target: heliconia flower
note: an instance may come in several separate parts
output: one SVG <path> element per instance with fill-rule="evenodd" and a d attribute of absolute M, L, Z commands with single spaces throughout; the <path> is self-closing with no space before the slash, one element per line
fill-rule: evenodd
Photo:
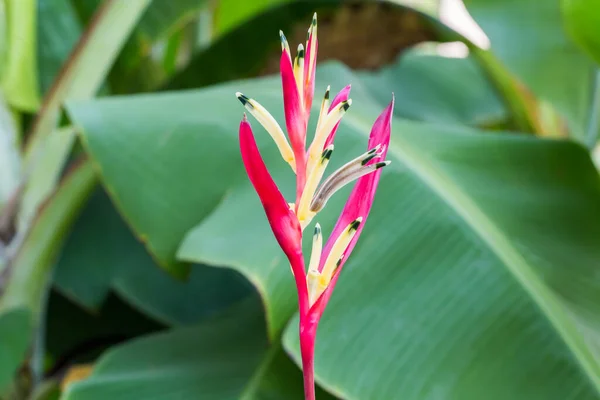
<path fill-rule="evenodd" d="M 246 171 L 259 197 L 276 240 L 289 260 L 297 288 L 300 319 L 300 343 L 304 377 L 305 399 L 314 400 L 314 347 L 318 323 L 331 295 L 343 266 L 350 255 L 362 231 L 372 205 L 382 168 L 390 164 L 385 159 L 389 145 L 394 99 L 374 123 L 369 139 L 367 151 L 346 163 L 323 180 L 327 166 L 333 154 L 335 135 L 342 118 L 352 104 L 349 85 L 344 88 L 330 101 L 329 86 L 321 103 L 316 130 L 311 144 L 306 148 L 307 127 L 314 96 L 317 48 L 318 50 L 316 13 L 308 31 L 307 44 L 298 46 L 297 56 L 292 60 L 289 44 L 281 31 L 282 56 L 280 62 L 287 137 L 274 117 L 256 101 L 239 92 L 235 95 L 272 137 L 283 159 L 289 163 L 296 175 L 296 202 L 288 203 L 271 177 L 258 150 L 250 124 L 244 114 L 239 131 L 241 154 Z M 315 224 L 312 249 L 307 270 L 302 252 L 302 232 L 326 205 L 329 199 L 340 189 L 354 180 L 356 183 L 327 242 L 323 248 L 323 235 L 319 223 Z"/>

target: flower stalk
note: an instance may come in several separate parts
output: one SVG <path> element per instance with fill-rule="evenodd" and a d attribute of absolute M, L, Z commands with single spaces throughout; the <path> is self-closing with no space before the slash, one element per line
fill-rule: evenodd
<path fill-rule="evenodd" d="M 310 146 L 306 146 L 307 126 L 313 101 L 318 47 L 317 32 L 317 18 L 315 13 L 308 31 L 306 44 L 299 45 L 296 57 L 292 58 L 289 45 L 284 34 L 280 32 L 282 51 L 280 63 L 287 136 L 273 116 L 255 100 L 237 92 L 236 96 L 248 111 L 263 127 L 275 142 L 283 158 L 291 167 L 296 176 L 296 194 L 294 203 L 288 203 L 272 178 L 258 150 L 250 124 L 245 114 L 240 124 L 239 134 L 242 159 L 249 178 L 259 197 L 276 240 L 288 259 L 297 289 L 300 322 L 299 334 L 306 400 L 315 400 L 314 363 L 314 351 L 318 325 L 344 264 L 350 255 L 362 231 L 372 205 L 382 168 L 390 164 L 385 159 L 390 139 L 393 99 L 376 120 L 371 131 L 366 152 L 351 160 L 332 173 L 322 182 L 329 162 L 333 155 L 335 135 L 343 117 L 352 104 L 349 85 L 344 88 L 330 101 L 330 88 L 328 87 L 321 102 L 316 131 Z M 302 251 L 303 231 L 326 205 L 329 199 L 340 189 L 351 182 L 356 182 L 334 228 L 324 246 L 321 226 L 316 222 L 312 239 L 313 244 L 307 269 Z"/>

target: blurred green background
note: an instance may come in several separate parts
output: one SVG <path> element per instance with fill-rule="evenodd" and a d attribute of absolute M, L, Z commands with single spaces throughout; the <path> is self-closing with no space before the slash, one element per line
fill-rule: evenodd
<path fill-rule="evenodd" d="M 394 162 L 384 170 L 371 216 L 324 315 L 317 338 L 315 369 L 319 399 L 372 400 L 563 400 L 600 399 L 600 183 L 597 166 L 600 101 L 600 3 L 596 0 L 348 0 L 0 0 L 0 400 L 303 399 L 294 284 L 287 262 L 274 239 L 256 195 L 246 177 L 238 150 L 237 128 L 244 111 L 233 94 L 240 91 L 258 100 L 283 124 L 278 30 L 284 30 L 292 48 L 304 40 L 314 11 L 318 13 L 319 50 L 314 115 L 327 85 L 335 92 L 352 83 L 353 106 L 341 123 L 331 170 L 363 150 L 372 123 L 394 94 L 396 98 L 389 158 Z M 293 178 L 267 134 L 252 120 L 262 155 L 285 195 L 293 193 Z M 349 188 L 333 197 L 319 220 L 327 237 L 343 205 Z"/>

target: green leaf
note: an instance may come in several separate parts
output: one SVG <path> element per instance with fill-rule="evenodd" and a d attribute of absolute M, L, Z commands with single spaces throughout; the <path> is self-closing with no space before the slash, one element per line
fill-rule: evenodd
<path fill-rule="evenodd" d="M 426 55 L 415 49 L 402 54 L 396 63 L 375 73 L 365 72 L 359 75 L 373 97 L 383 105 L 388 104 L 390 91 L 398 94 L 395 107 L 395 115 L 404 118 L 446 124 L 481 125 L 494 125 L 507 119 L 506 112 L 495 91 L 473 58 L 448 58 L 432 55 Z"/>
<path fill-rule="evenodd" d="M 259 301 L 255 299 L 235 313 L 196 327 L 179 329 L 139 339 L 116 348 L 107 353 L 96 366 L 92 377 L 68 387 L 62 400 L 89 400 L 110 398 L 116 400 L 195 398 L 227 400 L 232 399 L 260 400 L 277 399 L 302 399 L 302 379 L 298 370 L 283 353 L 278 345 L 268 349 L 264 328 L 264 321 Z"/>
<path fill-rule="evenodd" d="M 36 218 L 31 229 L 23 240 L 18 252 L 5 268 L 3 273 L 8 279 L 0 286 L 3 290 L 0 294 L 0 311 L 23 306 L 28 307 L 33 313 L 36 318 L 40 311 L 42 297 L 49 282 L 50 273 L 61 244 L 78 213 L 94 186 L 95 180 L 95 175 L 90 163 L 84 162 L 75 167 L 65 178 L 53 196 L 49 199 Z"/>
<path fill-rule="evenodd" d="M 589 324 L 598 314 L 598 282 L 594 272 L 599 250 L 600 236 L 599 226 L 582 224 L 584 220 L 599 218 L 600 184 L 585 150 L 570 142 L 543 141 L 524 137 L 491 134 L 483 135 L 463 129 L 396 122 L 389 156 L 398 167 L 385 172 L 373 210 L 356 250 L 341 277 L 318 334 L 316 372 L 320 383 L 347 398 L 389 398 L 400 391 L 407 400 L 438 396 L 445 399 L 499 399 L 598 398 L 598 330 Z M 286 332 L 285 345 L 299 360 L 295 320 Z M 360 126 L 353 116 L 346 123 Z M 360 352 L 348 350 L 347 341 Z M 352 369 L 339 368 L 350 364 L 358 366 Z"/>
<path fill-rule="evenodd" d="M 564 21 L 568 32 L 578 45 L 600 65 L 600 3 L 592 0 L 561 0 Z"/>
<path fill-rule="evenodd" d="M 600 226 L 587 223 L 600 218 L 600 182 L 586 150 L 571 142 L 542 140 L 523 135 L 484 132 L 459 126 L 419 123 L 396 119 L 389 157 L 394 163 L 385 171 L 372 215 L 333 296 L 319 333 L 316 370 L 319 382 L 342 398 L 392 398 L 402 392 L 403 398 L 500 399 L 596 398 L 600 372 L 596 354 L 598 331 L 593 322 L 600 315 L 599 283 L 595 273 L 600 253 Z M 187 235 L 177 254 L 182 260 L 229 266 L 245 274 L 257 287 L 266 306 L 270 335 L 275 337 L 295 310 L 295 292 L 288 266 L 271 233 L 257 197 L 245 177 L 237 147 L 237 124 L 243 111 L 232 96 L 238 90 L 256 98 L 283 122 L 279 77 L 273 77 L 212 87 L 200 91 L 104 100 L 71 106 L 72 117 L 83 128 L 88 150 L 102 172 L 103 180 L 137 233 L 144 232 L 151 249 L 180 241 L 184 223 L 167 230 L 174 218 L 201 223 Z M 319 68 L 317 87 L 330 83 L 334 90 L 352 82 L 353 106 L 341 125 L 331 169 L 363 151 L 371 125 L 382 107 L 359 77 L 337 64 Z M 293 192 L 293 175 L 284 164 L 270 138 L 254 123 L 260 149 L 284 194 Z M 344 193 L 338 193 L 318 220 L 328 233 L 344 201 Z M 297 357 L 294 320 L 286 334 L 286 347 Z M 199 193 L 219 194 L 223 200 L 205 206 Z M 399 89 L 398 97 L 413 95 Z"/>
<path fill-rule="evenodd" d="M 18 307 L 0 312 L 0 395 L 4 392 L 12 380 L 14 375 L 24 358 L 29 347 L 31 336 L 31 322 L 32 316 L 28 309 L 23 307 Z"/>
<path fill-rule="evenodd" d="M 464 0 L 468 10 L 490 39 L 493 53 L 498 56 L 502 63 L 514 74 L 540 99 L 553 105 L 565 119 L 573 137 L 582 140 L 585 135 L 588 116 L 590 112 L 591 89 L 594 72 L 593 64 L 566 35 L 560 8 L 560 2 L 555 0 L 513 0 L 509 1 L 499 0 Z"/>
<path fill-rule="evenodd" d="M 584 142 L 589 148 L 593 148 L 596 144 L 597 139 L 600 134 L 600 69 L 599 71 L 600 63 L 600 3 L 586 0 L 562 0 L 562 9 L 565 26 L 571 37 L 596 63 L 596 70 L 592 87 L 592 97 L 590 105 L 588 120 Z"/>
<path fill-rule="evenodd" d="M 36 0 L 4 0 L 6 12 L 7 51 L 0 81 L 0 86 L 7 102 L 13 107 L 27 111 L 35 111 L 39 106 L 38 81 L 36 63 Z"/>
<path fill-rule="evenodd" d="M 82 29 L 75 9 L 70 0 L 38 0 L 37 15 L 38 24 L 37 27 L 37 59 L 41 93 L 47 93 L 59 73 L 61 68 L 74 48 L 82 33 Z"/>
<path fill-rule="evenodd" d="M 176 276 L 183 277 L 189 272 L 189 267 L 175 261 L 175 253 L 185 233 L 208 215 L 222 200 L 232 183 L 243 178 L 243 174 L 238 165 L 230 161 L 238 158 L 238 148 L 234 140 L 223 141 L 223 131 L 227 130 L 228 124 L 221 120 L 210 121 L 200 131 L 196 122 L 200 116 L 197 109 L 207 106 L 209 102 L 187 104 L 187 113 L 174 116 L 171 109 L 155 109 L 152 98 L 140 98 L 133 108 L 122 109 L 120 104 L 110 101 L 102 101 L 72 105 L 69 109 L 72 119 L 84 129 L 83 139 L 85 147 L 93 156 L 108 192 L 128 223 L 163 267 Z M 211 185 L 198 185 L 194 183 L 202 176 L 206 176 L 209 171 L 216 171 L 229 179 L 211 178 Z M 145 124 L 147 107 L 153 110 L 158 118 L 152 120 L 152 124 Z M 120 151 L 114 152 L 116 148 L 127 149 L 127 157 Z M 164 98 L 181 99 L 180 95 L 169 95 Z M 231 140 L 235 137 L 235 128 L 228 133 Z M 119 114 L 124 111 L 128 117 L 123 119 Z M 119 135 L 105 135 L 109 132 L 119 132 Z M 140 199 L 144 199 L 145 205 L 140 207 Z M 175 151 L 178 157 L 172 156 Z"/>
<path fill-rule="evenodd" d="M 206 4 L 206 0 L 180 0 L 176 1 L 168 0 L 153 0 L 141 19 L 138 26 L 139 31 L 147 41 L 154 42 L 172 33 L 197 16 Z"/>
<path fill-rule="evenodd" d="M 223 0 L 219 2 L 215 11 L 214 24 L 214 32 L 217 37 L 231 30 L 259 14 L 272 7 L 291 2 L 293 0 L 259 0 L 248 2 L 241 2 L 234 0 Z"/>
<path fill-rule="evenodd" d="M 232 189 L 229 195 L 213 213 L 187 235 L 179 250 L 178 255 L 182 260 L 191 261 L 201 260 L 208 265 L 228 265 L 240 272 L 254 284 L 265 302 L 266 314 L 270 337 L 277 337 L 286 324 L 291 315 L 297 310 L 295 288 L 289 269 L 289 263 L 278 247 L 270 229 L 255 193 L 250 185 L 246 184 Z M 273 149 L 266 150 L 264 146 L 260 148 L 264 156 L 273 161 L 277 156 Z M 290 177 L 283 174 L 275 174 L 280 183 L 285 177 L 289 181 Z M 284 186 L 288 193 L 292 193 L 290 185 Z M 280 164 L 279 170 L 286 168 Z"/>
<path fill-rule="evenodd" d="M 196 323 L 237 303 L 252 293 L 251 287 L 241 275 L 228 269 L 214 268 L 198 265 L 193 267 L 191 275 L 186 282 L 176 280 L 158 268 L 141 243 L 136 240 L 130 230 L 116 211 L 105 193 L 99 189 L 92 197 L 75 225 L 63 250 L 54 275 L 55 285 L 70 298 L 89 309 L 99 309 L 112 289 L 128 302 L 148 315 L 166 324 L 177 325 Z"/>

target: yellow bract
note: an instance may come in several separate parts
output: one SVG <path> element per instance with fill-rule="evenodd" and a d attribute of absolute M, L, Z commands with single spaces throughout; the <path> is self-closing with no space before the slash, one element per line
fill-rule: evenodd
<path fill-rule="evenodd" d="M 283 159 L 290 165 L 294 172 L 296 172 L 296 166 L 294 154 L 292 149 L 282 129 L 273 116 L 259 103 L 255 100 L 248 97 L 237 91 L 236 95 L 250 114 L 254 116 L 259 123 L 265 128 L 274 141 L 278 148 Z"/>
<path fill-rule="evenodd" d="M 307 178 L 307 180 L 299 205 L 297 215 L 302 227 L 303 228 L 307 226 L 316 213 L 310 212 L 310 205 L 317 187 L 320 182 L 332 154 L 334 146 L 330 145 L 322 153 L 320 162 L 312 169 Z"/>
<path fill-rule="evenodd" d="M 315 235 L 316 237 L 318 228 L 319 239 L 313 238 L 313 251 L 311 255 L 311 259 L 307 276 L 307 280 L 310 305 L 313 305 L 315 301 L 319 298 L 329 285 L 336 269 L 344 256 L 344 252 L 352 240 L 358 229 L 362 221 L 362 217 L 360 217 L 350 223 L 337 239 L 331 249 L 321 272 L 318 271 L 318 265 L 320 261 L 321 244 L 316 242 L 323 240 L 320 238 L 321 232 L 320 226 L 316 223 Z M 315 256 L 317 250 L 319 255 Z"/>

